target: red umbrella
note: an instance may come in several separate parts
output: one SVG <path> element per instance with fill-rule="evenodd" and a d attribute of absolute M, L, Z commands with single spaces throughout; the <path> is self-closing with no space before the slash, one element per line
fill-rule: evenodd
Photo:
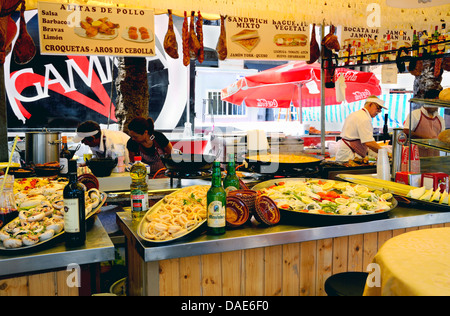
<path fill-rule="evenodd" d="M 320 106 L 321 102 L 320 89 L 320 63 L 307 64 L 304 60 L 298 62 L 292 62 L 273 68 L 242 78 L 236 82 L 222 90 L 222 100 L 235 104 L 240 105 L 244 104 L 250 107 L 275 108 L 286 108 L 290 107 L 291 103 L 296 107 L 300 106 L 305 107 Z M 335 72 L 335 80 L 342 74 L 344 75 L 346 86 L 345 98 L 348 103 L 365 99 L 371 95 L 381 95 L 381 88 L 378 80 L 372 72 L 363 72 L 342 68 L 337 68 Z M 330 89 L 326 88 L 325 93 L 325 105 L 340 104 L 336 100 L 336 92 L 335 88 Z"/>

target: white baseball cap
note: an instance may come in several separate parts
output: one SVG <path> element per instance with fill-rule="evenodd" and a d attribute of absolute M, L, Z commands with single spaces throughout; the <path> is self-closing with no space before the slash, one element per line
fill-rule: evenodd
<path fill-rule="evenodd" d="M 389 109 L 385 106 L 385 102 L 376 96 L 370 96 L 366 99 L 366 103 L 368 102 L 372 102 L 377 104 L 381 106 L 383 108 L 387 110 Z"/>

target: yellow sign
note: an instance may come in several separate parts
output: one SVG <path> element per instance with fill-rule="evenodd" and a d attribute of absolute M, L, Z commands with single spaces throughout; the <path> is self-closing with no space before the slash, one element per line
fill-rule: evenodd
<path fill-rule="evenodd" d="M 227 41 L 228 53 L 228 58 L 241 59 L 291 60 L 310 60 L 310 50 L 309 39 L 310 29 L 309 24 L 302 22 L 287 20 L 277 20 L 269 18 L 252 18 L 228 16 L 226 22 Z"/>
<path fill-rule="evenodd" d="M 98 55 L 137 56 L 155 56 L 154 16 L 154 11 L 148 10 L 112 7 L 90 6 L 86 5 L 38 2 L 38 11 L 41 54 L 86 55 Z"/>

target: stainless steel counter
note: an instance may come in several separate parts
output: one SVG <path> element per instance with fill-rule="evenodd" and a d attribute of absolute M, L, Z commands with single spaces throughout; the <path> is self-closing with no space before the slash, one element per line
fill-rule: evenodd
<path fill-rule="evenodd" d="M 5 251 L 0 252 L 0 276 L 8 276 L 45 270 L 59 269 L 67 267 L 70 263 L 75 263 L 79 265 L 86 264 L 96 263 L 105 261 L 114 260 L 115 256 L 114 246 L 99 219 L 96 218 L 92 227 L 87 233 L 87 237 L 85 245 L 77 248 L 66 248 L 63 238 L 65 234 L 50 242 L 52 245 L 42 245 L 40 250 L 34 251 L 30 249 L 25 252 L 22 250 L 9 252 Z"/>
<path fill-rule="evenodd" d="M 389 213 L 389 218 L 359 223 L 317 227 L 313 227 L 289 225 L 277 225 L 269 228 L 256 226 L 244 226 L 244 228 L 229 229 L 223 236 L 211 236 L 204 233 L 195 237 L 189 237 L 184 240 L 167 243 L 163 245 L 152 245 L 140 239 L 136 232 L 138 223 L 132 222 L 130 210 L 125 208 L 123 212 L 117 212 L 117 220 L 121 230 L 127 230 L 126 235 L 136 240 L 136 249 L 145 262 L 223 252 L 263 247 L 330 238 L 411 227 L 445 223 L 450 222 L 450 212 L 436 212 L 402 207 L 398 207 Z"/>

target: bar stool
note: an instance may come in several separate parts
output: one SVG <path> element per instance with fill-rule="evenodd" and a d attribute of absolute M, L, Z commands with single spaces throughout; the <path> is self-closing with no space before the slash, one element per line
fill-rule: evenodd
<path fill-rule="evenodd" d="M 325 291 L 328 296 L 362 296 L 364 289 L 368 273 L 364 272 L 345 272 L 341 273 L 338 273 L 331 276 L 325 281 Z"/>

